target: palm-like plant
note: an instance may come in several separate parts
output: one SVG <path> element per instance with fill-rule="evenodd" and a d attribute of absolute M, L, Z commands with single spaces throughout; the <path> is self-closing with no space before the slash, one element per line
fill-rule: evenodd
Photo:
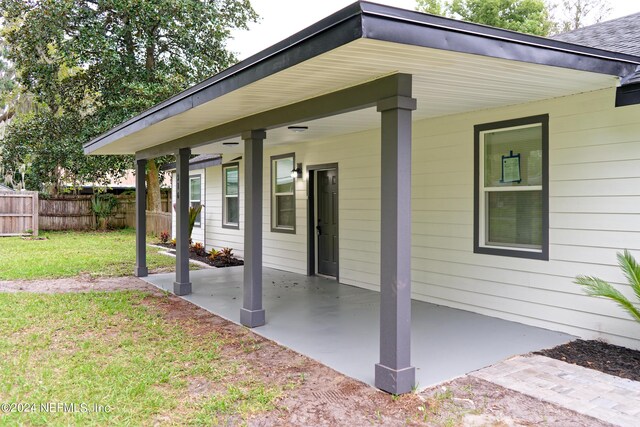
<path fill-rule="evenodd" d="M 196 205 L 198 206 L 193 206 L 189 208 L 189 227 L 188 232 L 189 242 L 191 242 L 191 237 L 193 229 L 195 225 L 196 220 L 202 209 L 202 205 Z"/>
<path fill-rule="evenodd" d="M 601 279 L 591 276 L 578 276 L 574 282 L 582 286 L 588 295 L 603 297 L 613 300 L 630 314 L 636 321 L 640 322 L 640 311 L 637 306 L 633 303 L 609 283 Z M 622 253 L 617 253 L 618 262 L 635 294 L 640 302 L 640 266 L 629 252 L 626 250 Z"/>
<path fill-rule="evenodd" d="M 102 230 L 106 230 L 108 225 L 108 219 L 112 216 L 114 209 L 118 206 L 118 201 L 113 194 L 102 194 L 100 195 L 95 195 L 92 199 L 92 209 L 98 221 L 99 228 Z"/>

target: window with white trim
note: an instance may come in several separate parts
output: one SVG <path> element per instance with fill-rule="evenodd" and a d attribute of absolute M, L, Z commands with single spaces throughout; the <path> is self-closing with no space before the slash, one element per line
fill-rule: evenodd
<path fill-rule="evenodd" d="M 295 178 L 291 176 L 295 163 L 295 159 L 293 154 L 271 157 L 271 189 L 272 195 L 271 199 L 272 211 L 271 219 L 272 227 L 272 231 L 281 232 L 295 233 Z"/>
<path fill-rule="evenodd" d="M 476 168 L 475 247 L 475 252 L 540 259 L 548 259 L 548 152 L 548 116 L 537 116 L 476 126 Z"/>
<path fill-rule="evenodd" d="M 239 228 L 239 167 L 238 163 L 230 163 L 222 167 L 223 178 L 223 205 L 222 226 L 228 228 Z"/>
<path fill-rule="evenodd" d="M 190 177 L 190 187 L 189 191 L 190 207 L 194 208 L 201 205 L 201 175 L 194 175 Z M 201 221 L 202 211 L 200 211 L 197 216 L 193 227 L 201 227 Z"/>

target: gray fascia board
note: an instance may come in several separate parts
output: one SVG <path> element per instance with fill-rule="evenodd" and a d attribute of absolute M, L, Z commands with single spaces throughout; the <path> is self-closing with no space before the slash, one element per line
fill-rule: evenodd
<path fill-rule="evenodd" d="M 354 3 L 280 42 L 165 101 L 97 137 L 84 145 L 84 154 L 89 154 L 108 144 L 168 118 L 181 113 L 261 79 L 360 38 L 365 38 L 453 51 L 600 73 L 622 77 L 634 71 L 640 61 L 640 57 L 607 51 L 457 20 L 362 1 Z"/>
<path fill-rule="evenodd" d="M 363 15 L 363 37 L 377 40 L 491 57 L 599 73 L 622 77 L 632 72 L 640 62 L 640 57 L 583 46 L 546 38 L 443 17 L 368 3 L 362 3 Z"/>
<path fill-rule="evenodd" d="M 84 153 L 88 154 L 114 141 L 129 135 L 168 118 L 183 112 L 285 69 L 360 38 L 362 34 L 360 3 L 354 3 L 268 48 L 236 64 L 208 79 L 153 107 L 98 136 L 84 145 Z"/>

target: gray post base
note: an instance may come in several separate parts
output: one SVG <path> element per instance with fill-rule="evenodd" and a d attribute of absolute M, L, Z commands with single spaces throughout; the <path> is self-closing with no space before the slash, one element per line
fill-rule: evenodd
<path fill-rule="evenodd" d="M 375 386 L 384 391 L 397 395 L 411 392 L 415 385 L 415 367 L 410 367 L 399 370 L 395 370 L 380 364 L 375 364 Z"/>
<path fill-rule="evenodd" d="M 148 276 L 148 269 L 145 265 L 145 267 L 140 267 L 136 266 L 134 271 L 134 275 L 137 277 L 144 277 Z"/>
<path fill-rule="evenodd" d="M 173 285 L 173 293 L 178 296 L 182 296 L 187 295 L 192 293 L 192 284 L 191 282 L 183 283 L 174 282 Z"/>
<path fill-rule="evenodd" d="M 265 309 L 255 310 L 249 310 L 241 307 L 240 320 L 241 324 L 247 327 L 252 328 L 264 325 L 266 321 L 265 320 Z"/>

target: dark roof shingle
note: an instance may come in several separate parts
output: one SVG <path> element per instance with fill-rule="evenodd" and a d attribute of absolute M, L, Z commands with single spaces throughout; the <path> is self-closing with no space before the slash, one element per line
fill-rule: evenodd
<path fill-rule="evenodd" d="M 640 56 L 640 12 L 634 14 L 584 27 L 576 30 L 554 36 L 552 38 L 558 40 L 587 46 L 630 55 Z"/>

